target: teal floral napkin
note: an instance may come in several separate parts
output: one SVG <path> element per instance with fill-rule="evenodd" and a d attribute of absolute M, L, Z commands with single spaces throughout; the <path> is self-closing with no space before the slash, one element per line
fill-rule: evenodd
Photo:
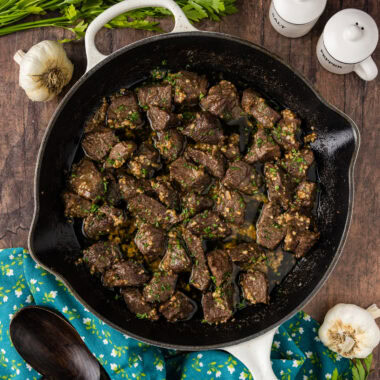
<path fill-rule="evenodd" d="M 71 322 L 91 351 L 105 368 L 111 379 L 158 380 L 194 379 L 217 380 L 239 380 L 252 379 L 251 375 L 242 363 L 226 352 L 220 351 L 210 351 L 183 353 L 159 348 L 137 341 L 109 327 L 92 314 L 77 301 L 63 283 L 37 265 L 26 251 L 21 248 L 0 250 L 0 379 L 32 380 L 42 377 L 22 360 L 12 345 L 9 335 L 9 322 L 16 311 L 25 306 L 35 304 L 48 306 L 60 312 Z M 297 380 L 352 379 L 351 362 L 330 351 L 319 341 L 317 333 L 319 326 L 309 315 L 300 312 L 280 327 L 274 337 L 271 356 L 274 371 L 280 380 Z"/>

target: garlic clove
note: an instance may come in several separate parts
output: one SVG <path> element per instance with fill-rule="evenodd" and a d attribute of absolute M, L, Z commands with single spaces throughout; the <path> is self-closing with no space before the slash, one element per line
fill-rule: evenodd
<path fill-rule="evenodd" d="M 19 81 L 20 86 L 24 89 L 28 97 L 34 101 L 47 101 L 52 99 L 61 92 L 62 88 L 71 80 L 74 66 L 68 58 L 62 45 L 54 41 L 43 41 L 33 46 L 27 53 L 20 51 L 16 52 L 14 59 L 20 66 Z"/>
<path fill-rule="evenodd" d="M 379 309 L 374 304 L 367 310 L 355 305 L 349 304 L 338 304 L 329 310 L 325 317 L 324 321 L 319 330 L 319 337 L 324 344 L 332 350 L 347 358 L 366 358 L 380 342 L 380 330 L 375 321 L 379 313 Z"/>

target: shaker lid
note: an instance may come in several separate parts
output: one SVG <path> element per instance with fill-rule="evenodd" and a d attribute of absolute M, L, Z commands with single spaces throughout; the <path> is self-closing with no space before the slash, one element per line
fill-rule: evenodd
<path fill-rule="evenodd" d="M 323 34 L 323 42 L 329 54 L 337 60 L 343 63 L 357 63 L 362 61 L 371 55 L 377 46 L 379 35 L 377 26 L 373 18 L 368 14 L 361 10 L 349 8 L 340 11 L 330 18 L 325 26 Z"/>
<path fill-rule="evenodd" d="M 308 23 L 314 20 L 319 17 L 322 13 L 326 5 L 327 0 L 273 0 L 274 7 L 279 15 L 286 21 L 290 23 L 297 24 L 303 24 Z"/>

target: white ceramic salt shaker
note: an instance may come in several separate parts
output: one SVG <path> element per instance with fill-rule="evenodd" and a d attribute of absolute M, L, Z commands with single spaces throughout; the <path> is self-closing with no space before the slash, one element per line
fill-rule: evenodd
<path fill-rule="evenodd" d="M 346 74 L 355 71 L 360 78 L 367 81 L 373 80 L 378 75 L 378 70 L 376 65 L 371 56 L 377 46 L 379 35 L 377 26 L 373 18 L 361 10 L 349 8 L 341 11 L 332 16 L 325 26 L 324 30 L 317 44 L 317 57 L 322 66 L 329 71 L 338 74 Z"/>
<path fill-rule="evenodd" d="M 300 37 L 308 33 L 315 24 L 323 12 L 325 8 L 327 0 L 272 0 L 269 12 L 269 19 L 274 29 L 279 33 L 287 37 L 294 38 Z"/>

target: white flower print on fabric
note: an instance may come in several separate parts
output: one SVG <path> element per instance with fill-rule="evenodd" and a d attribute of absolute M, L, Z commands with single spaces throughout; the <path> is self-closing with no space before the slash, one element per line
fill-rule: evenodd
<path fill-rule="evenodd" d="M 27 303 L 31 303 L 33 300 L 32 296 L 30 295 L 28 295 L 25 301 Z"/>
<path fill-rule="evenodd" d="M 278 341 L 274 341 L 273 344 L 274 347 L 276 348 L 280 348 L 280 342 Z"/>
<path fill-rule="evenodd" d="M 332 375 L 329 373 L 328 372 L 325 376 L 326 379 L 331 379 Z"/>
<path fill-rule="evenodd" d="M 103 344 L 105 345 L 109 344 L 108 343 L 107 339 L 103 339 Z"/>
<path fill-rule="evenodd" d="M 117 351 L 114 349 L 112 349 L 111 354 L 111 356 L 116 357 L 117 355 Z"/>
<path fill-rule="evenodd" d="M 311 321 L 311 317 L 309 315 L 305 315 L 303 318 L 303 320 L 310 322 Z"/>
<path fill-rule="evenodd" d="M 299 362 L 297 360 L 293 360 L 292 367 L 293 367 L 297 368 L 299 366 Z"/>
<path fill-rule="evenodd" d="M 227 367 L 227 370 L 231 373 L 229 374 L 233 374 L 235 372 L 235 368 L 234 368 L 233 364 L 229 364 Z"/>
<path fill-rule="evenodd" d="M 117 364 L 113 363 L 111 363 L 110 366 L 111 370 L 116 371 L 117 367 Z"/>
<path fill-rule="evenodd" d="M 8 297 L 6 296 L 3 297 L 3 302 L 7 302 L 8 301 Z"/>
<path fill-rule="evenodd" d="M 239 378 L 239 380 L 245 380 L 248 376 L 246 373 L 242 372 L 241 371 Z"/>
<path fill-rule="evenodd" d="M 11 269 L 7 268 L 6 271 L 6 276 L 8 276 L 9 277 L 14 275 L 13 269 Z"/>
<path fill-rule="evenodd" d="M 91 323 L 91 319 L 89 318 L 84 318 L 82 319 L 83 323 L 83 324 L 87 324 Z"/>
<path fill-rule="evenodd" d="M 23 293 L 21 289 L 16 289 L 15 291 L 15 295 L 16 295 L 18 299 Z"/>
<path fill-rule="evenodd" d="M 156 365 L 156 369 L 159 371 L 162 371 L 164 367 L 162 363 L 160 363 Z"/>
<path fill-rule="evenodd" d="M 199 359 L 200 359 L 204 356 L 202 354 L 198 354 L 197 357 Z"/>
<path fill-rule="evenodd" d="M 287 349 L 286 354 L 290 356 L 291 355 L 294 353 L 290 350 L 288 350 Z"/>
<path fill-rule="evenodd" d="M 221 371 L 218 370 L 215 374 L 216 377 L 220 377 L 221 375 Z"/>
<path fill-rule="evenodd" d="M 301 326 L 298 331 L 299 331 L 300 334 L 303 334 L 304 330 Z"/>
<path fill-rule="evenodd" d="M 307 358 L 311 358 L 313 354 L 312 352 L 308 351 L 306 353 L 305 351 L 305 356 L 306 354 Z"/>

